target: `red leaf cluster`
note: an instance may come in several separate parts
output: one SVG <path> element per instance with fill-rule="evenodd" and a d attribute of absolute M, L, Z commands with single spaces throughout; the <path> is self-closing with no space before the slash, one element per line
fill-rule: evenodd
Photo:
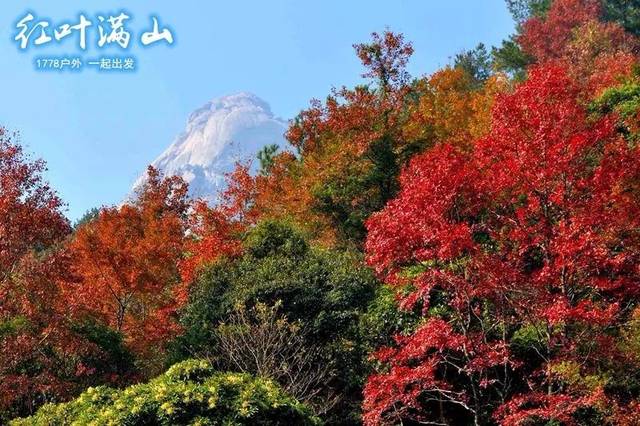
<path fill-rule="evenodd" d="M 526 399 L 550 391 L 543 405 L 550 407 L 545 418 L 565 421 L 552 410 L 565 411 L 561 389 L 553 387 L 551 370 L 555 362 L 572 359 L 583 366 L 582 374 L 594 374 L 607 357 L 618 357 L 601 333 L 620 324 L 630 313 L 621 308 L 637 300 L 640 275 L 640 201 L 640 149 L 626 143 L 616 132 L 611 117 L 591 120 L 581 105 L 579 88 L 560 66 L 547 65 L 530 70 L 529 79 L 511 94 L 500 95 L 495 103 L 490 134 L 477 141 L 470 154 L 449 146 L 441 146 L 415 158 L 402 174 L 400 195 L 368 221 L 367 260 L 387 281 L 406 283 L 406 267 L 423 269 L 413 281 L 411 293 L 403 298 L 404 308 L 421 301 L 424 309 L 439 307 L 441 320 L 432 318 L 410 335 L 398 337 L 396 347 L 380 351 L 376 358 L 390 369 L 371 377 L 364 393 L 367 424 L 391 422 L 401 418 L 434 421 L 457 404 L 472 418 L 481 419 L 491 392 L 507 393 L 516 380 L 527 379 L 518 386 L 531 390 Z M 518 371 L 523 362 L 509 351 L 513 331 L 529 328 L 538 333 L 540 370 Z M 582 405 L 593 402 L 585 392 L 567 398 L 567 404 Z M 593 345 L 600 358 L 583 352 L 585 345 Z M 512 402 L 507 411 L 516 413 L 519 403 Z M 518 424 L 507 419 L 525 417 L 501 416 L 506 424 Z"/>

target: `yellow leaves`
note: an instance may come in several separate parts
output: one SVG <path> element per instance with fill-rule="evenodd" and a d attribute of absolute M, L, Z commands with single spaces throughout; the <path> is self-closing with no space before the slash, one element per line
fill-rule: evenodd
<path fill-rule="evenodd" d="M 593 20 L 587 22 L 573 30 L 573 36 L 567 47 L 567 56 L 574 63 L 578 62 L 586 67 L 599 56 L 605 54 L 612 54 L 618 52 L 623 52 L 632 53 L 637 47 L 637 40 L 625 32 L 619 25 L 612 23 L 604 23 Z"/>
<path fill-rule="evenodd" d="M 239 412 L 242 416 L 248 417 L 250 413 L 250 409 L 251 405 L 249 400 L 248 399 L 243 399 L 243 400 L 240 407 Z M 246 398 L 246 395 L 242 395 L 245 397 Z"/>
<path fill-rule="evenodd" d="M 162 384 L 154 388 L 156 398 L 160 399 L 166 396 L 167 394 L 168 389 L 167 389 L 166 385 Z"/>
<path fill-rule="evenodd" d="M 605 386 L 609 380 L 606 376 L 593 374 L 591 375 L 582 375 L 580 364 L 574 361 L 563 361 L 550 366 L 550 371 L 553 378 L 558 381 L 571 390 L 583 394 L 591 393 Z"/>
<path fill-rule="evenodd" d="M 473 89 L 471 79 L 462 69 L 447 67 L 418 83 L 419 101 L 416 105 L 409 107 L 410 118 L 403 128 L 403 133 L 406 139 L 425 139 L 435 143 L 448 141 L 463 147 L 470 147 L 474 140 L 486 134 L 489 129 L 492 105 L 496 94 L 506 90 L 509 84 L 506 78 L 500 75 L 492 76 L 481 89 Z"/>
<path fill-rule="evenodd" d="M 225 381 L 229 384 L 238 384 L 242 382 L 243 380 L 242 376 L 237 374 L 230 374 L 225 377 Z"/>
<path fill-rule="evenodd" d="M 564 361 L 557 364 L 551 366 L 550 370 L 553 375 L 557 378 L 569 385 L 575 384 L 579 382 L 581 378 L 580 373 L 580 367 L 578 363 L 570 361 Z"/>
<path fill-rule="evenodd" d="M 90 388 L 86 391 L 86 395 L 92 400 L 90 401 L 97 401 L 100 399 L 100 395 L 97 390 L 96 388 Z"/>
<path fill-rule="evenodd" d="M 620 345 L 623 352 L 632 360 L 640 366 L 640 306 L 634 310 L 631 318 L 624 328 Z"/>
<path fill-rule="evenodd" d="M 175 411 L 175 407 L 169 402 L 164 402 L 159 408 L 167 414 L 173 414 Z"/>
<path fill-rule="evenodd" d="M 218 402 L 218 396 L 214 388 L 213 387 L 214 391 L 211 392 L 215 394 L 208 398 L 207 402 L 208 408 L 212 409 L 215 408 Z M 212 389 L 211 387 L 210 390 Z"/>

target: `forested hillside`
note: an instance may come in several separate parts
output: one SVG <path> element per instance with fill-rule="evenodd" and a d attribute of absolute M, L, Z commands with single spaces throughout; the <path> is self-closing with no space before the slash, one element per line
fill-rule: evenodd
<path fill-rule="evenodd" d="M 266 148 L 257 157 L 260 173 L 253 175 L 249 164 L 238 164 L 218 205 L 188 199 L 188 185 L 179 177 L 165 176 L 151 168 L 131 203 L 96 209 L 72 226 L 63 215 L 64 203 L 42 178 L 45 164 L 26 155 L 16 135 L 0 130 L 0 424 L 236 424 L 619 425 L 640 425 L 640 0 L 506 0 L 517 24 L 517 32 L 500 46 L 455 53 L 450 65 L 427 76 L 409 76 L 407 65 L 415 53 L 410 41 L 388 29 L 353 47 L 364 68 L 361 86 L 336 88 L 323 100 L 315 100 L 290 123 L 286 136 L 294 152 Z"/>

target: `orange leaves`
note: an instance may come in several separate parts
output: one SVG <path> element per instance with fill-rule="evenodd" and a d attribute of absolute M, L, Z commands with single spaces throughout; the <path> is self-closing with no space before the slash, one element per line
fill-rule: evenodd
<path fill-rule="evenodd" d="M 287 133 L 288 140 L 297 149 L 299 157 L 287 152 L 276 157 L 276 163 L 267 176 L 258 176 L 251 180 L 246 172 L 239 169 L 232 175 L 231 192 L 234 209 L 244 204 L 249 222 L 258 218 L 285 218 L 297 220 L 316 241 L 330 245 L 339 242 L 359 245 L 363 230 L 362 221 L 373 211 L 379 209 L 394 191 L 399 163 L 416 150 L 402 137 L 401 128 L 405 115 L 404 107 L 410 90 L 405 66 L 414 49 L 400 35 L 388 32 L 381 35 L 373 34 L 371 43 L 355 45 L 356 52 L 368 70 L 366 76 L 376 80 L 373 85 L 333 91 L 324 103 L 315 101 L 293 121 Z"/>
<path fill-rule="evenodd" d="M 232 258 L 240 255 L 242 250 L 239 237 L 240 232 L 245 228 L 244 222 L 232 221 L 218 209 L 210 207 L 200 200 L 194 206 L 189 216 L 189 232 L 185 246 L 186 257 L 180 263 L 180 270 L 184 286 L 184 290 L 179 298 L 179 304 L 186 302 L 187 286 L 192 283 L 199 271 L 204 267 L 224 257 Z"/>
<path fill-rule="evenodd" d="M 508 89 L 508 83 L 504 77 L 497 75 L 490 78 L 483 87 L 477 90 L 473 90 L 471 78 L 461 68 L 445 68 L 418 83 L 419 102 L 409 107 L 410 116 L 403 128 L 405 139 L 424 139 L 437 142 L 449 142 L 460 147 L 469 148 L 475 140 L 488 132 L 491 107 L 496 94 Z"/>
<path fill-rule="evenodd" d="M 81 279 L 81 283 L 70 291 L 69 297 L 80 312 L 93 315 L 115 329 L 123 332 L 131 345 L 139 351 L 148 351 L 150 345 L 171 333 L 173 326 L 171 318 L 157 314 L 162 310 L 176 308 L 171 289 L 179 283 L 177 264 L 182 255 L 183 240 L 186 229 L 184 221 L 187 213 L 186 186 L 179 178 L 162 179 L 155 170 L 150 169 L 149 178 L 133 203 L 118 207 L 104 208 L 97 218 L 81 226 L 76 232 L 70 244 L 70 250 L 73 256 L 73 270 Z"/>
<path fill-rule="evenodd" d="M 41 160 L 31 161 L 18 144 L 14 143 L 4 129 L 0 128 L 0 411 L 6 410 L 19 414 L 28 412 L 39 399 L 67 393 L 76 386 L 64 377 L 63 367 L 74 364 L 71 356 L 81 351 L 80 339 L 69 331 L 66 307 L 61 297 L 60 284 L 72 280 L 68 273 L 69 259 L 67 253 L 57 247 L 70 231 L 68 222 L 61 212 L 63 205 L 61 200 L 41 177 L 46 165 Z"/>
<path fill-rule="evenodd" d="M 378 93 L 366 87 L 358 87 L 352 90 L 344 88 L 333 91 L 332 95 L 328 97 L 324 105 L 316 100 L 312 101 L 310 108 L 301 112 L 287 132 L 287 138 L 303 155 L 322 154 L 328 145 L 333 141 L 340 139 L 344 148 L 349 149 L 355 149 L 360 153 L 364 152 L 373 141 L 381 136 L 383 131 L 397 120 L 398 108 L 399 104 L 402 100 L 398 93 L 383 99 Z M 389 121 L 385 123 L 385 113 Z"/>
<path fill-rule="evenodd" d="M 388 33 L 374 34 L 371 43 L 356 45 L 356 52 L 368 70 L 366 76 L 376 79 L 373 85 L 333 91 L 324 103 L 316 100 L 292 122 L 287 134 L 288 141 L 298 150 L 298 158 L 289 152 L 276 156 L 276 164 L 266 176 L 250 177 L 246 168 L 240 167 L 232 174 L 230 187 L 225 205 L 235 212 L 242 212 L 242 220 L 251 224 L 259 218 L 291 218 L 301 224 L 315 240 L 329 245 L 337 243 L 360 244 L 364 231 L 363 222 L 371 213 L 380 209 L 395 192 L 398 172 L 412 156 L 436 143 L 450 142 L 468 151 L 474 140 L 488 132 L 491 108 L 497 93 L 507 91 L 509 82 L 501 75 L 491 76 L 483 87 L 477 88 L 463 70 L 447 68 L 415 84 L 410 85 L 404 69 L 413 49 L 400 35 Z"/>

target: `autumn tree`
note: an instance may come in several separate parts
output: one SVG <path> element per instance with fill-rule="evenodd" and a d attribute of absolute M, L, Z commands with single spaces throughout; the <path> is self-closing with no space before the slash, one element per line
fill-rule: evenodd
<path fill-rule="evenodd" d="M 585 86 L 588 95 L 599 95 L 601 90 L 609 85 L 616 83 L 615 78 L 628 75 L 638 55 L 638 8 L 633 1 L 601 0 L 508 0 L 507 4 L 518 24 L 514 35 L 504 42 L 501 47 L 493 49 L 494 65 L 497 69 L 508 71 L 520 79 L 526 75 L 526 67 L 535 63 L 539 64 L 551 61 L 561 61 L 575 80 Z"/>
<path fill-rule="evenodd" d="M 405 144 L 400 135 L 401 115 L 408 90 L 409 76 L 405 68 L 413 49 L 400 35 L 388 31 L 381 34 L 373 33 L 371 42 L 355 45 L 356 52 L 366 69 L 363 76 L 371 79 L 371 84 L 348 88 L 334 89 L 324 103 L 316 100 L 293 121 L 285 136 L 297 152 L 261 153 L 261 161 L 267 159 L 268 169 L 254 178 L 249 175 L 247 165 L 241 165 L 232 175 L 225 203 L 237 212 L 243 212 L 239 218 L 254 223 L 259 219 L 276 218 L 296 221 L 314 235 L 314 239 L 326 245 L 360 245 L 364 235 L 363 223 L 370 213 L 380 209 L 396 190 L 397 175 L 402 161 L 416 151 Z"/>
<path fill-rule="evenodd" d="M 224 258 L 234 258 L 242 254 L 241 236 L 246 230 L 246 224 L 242 221 L 236 220 L 234 210 L 231 204 L 213 207 L 209 206 L 206 202 L 200 200 L 194 203 L 187 219 L 188 233 L 185 238 L 183 259 L 179 263 L 182 285 L 175 292 L 178 304 L 185 302 L 188 297 L 189 288 L 199 273 L 214 263 Z"/>
<path fill-rule="evenodd" d="M 42 178 L 42 174 L 45 170 L 45 163 L 40 160 L 31 161 L 23 151 L 6 129 L 0 128 L 0 190 L 0 217 L 2 221 L 0 229 L 0 279 L 5 280 L 10 278 L 16 270 L 20 260 L 25 254 L 38 249 L 43 250 L 64 237 L 70 231 L 68 222 L 62 214 L 63 204 L 61 200 Z"/>
<path fill-rule="evenodd" d="M 638 236 L 638 151 L 617 134 L 612 117 L 604 116 L 592 122 L 579 102 L 580 88 L 560 67 L 548 66 L 531 70 L 529 80 L 510 95 L 500 95 L 494 107 L 491 131 L 467 153 L 447 144 L 415 158 L 401 177 L 401 194 L 368 221 L 369 234 L 366 245 L 369 261 L 387 281 L 413 289 L 400 295 L 402 308 L 421 307 L 425 322 L 409 335 L 397 335 L 395 344 L 378 351 L 374 357 L 386 367 L 370 378 L 365 390 L 366 424 L 391 423 L 411 419 L 423 422 L 520 425 L 535 420 L 575 425 L 588 418 L 618 424 L 635 417 L 637 372 L 625 368 L 625 353 L 615 344 L 638 301 L 637 283 L 640 248 Z"/>
<path fill-rule="evenodd" d="M 188 203 L 186 199 L 187 185 L 178 177 L 163 178 L 155 169 L 149 167 L 147 179 L 133 201 L 120 206 L 103 208 L 96 218 L 80 226 L 75 233 L 69 247 L 73 257 L 73 270 L 80 278 L 80 283 L 68 287 L 69 296 L 78 313 L 92 316 L 124 334 L 127 342 L 136 352 L 147 357 L 157 355 L 158 344 L 174 331 L 173 313 L 176 307 L 174 291 L 179 285 L 180 279 L 178 268 L 182 253 L 185 234 Z"/>
<path fill-rule="evenodd" d="M 46 166 L 42 160 L 32 160 L 6 130 L 0 128 L 0 423 L 5 423 L 8 417 L 32 413 L 43 403 L 68 398 L 86 386 L 108 382 L 123 374 L 124 359 L 120 357 L 117 337 L 106 343 L 104 330 L 74 321 L 70 315 L 64 296 L 64 286 L 75 279 L 70 272 L 72 259 L 62 243 L 72 229 L 63 214 L 64 203 L 42 178 Z M 123 360 L 119 365 L 116 357 Z"/>
<path fill-rule="evenodd" d="M 501 74 L 487 76 L 483 84 L 478 86 L 478 81 L 462 66 L 444 68 L 416 82 L 414 86 L 417 100 L 406 107 L 408 118 L 403 126 L 403 136 L 408 140 L 419 141 L 422 150 L 431 148 L 440 143 L 450 143 L 464 149 L 470 148 L 474 140 L 486 134 L 490 128 L 491 109 L 496 94 L 508 90 L 510 86 L 505 76 Z"/>
<path fill-rule="evenodd" d="M 56 255 L 47 251 L 68 234 L 70 227 L 62 213 L 63 203 L 41 177 L 46 165 L 40 160 L 32 161 L 13 140 L 15 136 L 0 127 L 0 422 L 7 413 L 14 414 L 29 412 L 42 402 L 64 391 L 65 383 L 54 371 L 63 363 L 56 355 L 49 356 L 44 352 L 48 348 L 61 350 L 65 336 L 64 329 L 60 329 L 62 319 L 55 307 L 57 292 L 56 280 L 58 275 Z"/>
<path fill-rule="evenodd" d="M 370 214 L 380 209 L 397 192 L 399 171 L 414 155 L 454 137 L 459 144 L 469 146 L 473 139 L 486 133 L 489 126 L 490 110 L 495 94 L 508 89 L 508 81 L 504 75 L 490 73 L 487 64 L 487 52 L 476 51 L 460 56 L 457 65 L 413 81 L 405 69 L 414 48 L 401 35 L 387 31 L 381 34 L 373 33 L 371 42 L 354 45 L 356 52 L 366 70 L 363 76 L 371 80 L 365 85 L 333 90 L 324 102 L 315 100 L 292 121 L 286 136 L 296 152 L 283 152 L 269 158 L 268 172 L 251 177 L 245 164 L 232 173 L 225 204 L 241 214 L 237 218 L 253 224 L 260 219 L 274 218 L 293 220 L 308 231 L 314 240 L 326 246 L 343 246 L 360 247 L 365 235 L 364 222 Z"/>

